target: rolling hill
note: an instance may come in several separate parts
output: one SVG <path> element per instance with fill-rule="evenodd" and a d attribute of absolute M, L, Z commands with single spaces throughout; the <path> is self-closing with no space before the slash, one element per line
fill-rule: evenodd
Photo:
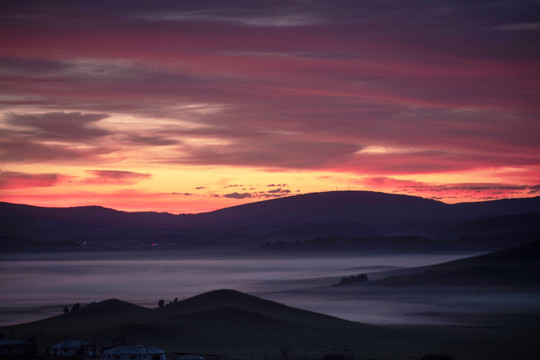
<path fill-rule="evenodd" d="M 0 241 L 3 250 L 28 250 L 89 248 L 94 249 L 149 249 L 153 243 L 166 248 L 192 249 L 197 248 L 231 248 L 244 249 L 277 240 L 294 241 L 328 237 L 389 236 L 415 235 L 430 238 L 459 236 L 459 225 L 462 230 L 464 223 L 489 217 L 540 213 L 540 197 L 533 198 L 491 201 L 477 203 L 447 204 L 433 200 L 410 196 L 360 191 L 343 191 L 299 195 L 236 206 L 207 213 L 175 215 L 166 213 L 138 212 L 129 213 L 95 206 L 68 208 L 45 208 L 18 204 L 0 203 Z"/>
<path fill-rule="evenodd" d="M 388 271 L 381 280 L 354 283 L 340 286 L 445 286 L 491 288 L 525 289 L 540 290 L 540 240 L 519 246 L 482 255 L 433 265 Z M 375 275 L 378 279 L 381 275 Z"/>
<path fill-rule="evenodd" d="M 306 350 L 329 351 L 335 346 L 350 348 L 365 343 L 370 343 L 383 340 L 395 332 L 369 325 L 359 324 L 320 314 L 294 308 L 246 294 L 231 290 L 216 290 L 158 308 L 152 309 L 142 308 L 119 300 L 109 299 L 76 311 L 35 322 L 2 328 L 0 331 L 22 337 L 40 334 L 40 351 L 42 352 L 56 342 L 66 338 L 83 338 L 104 346 L 112 344 L 113 338 L 122 338 L 132 344 L 154 344 L 172 352 L 182 349 L 194 352 L 245 353 L 251 351 L 261 355 L 267 353 L 278 353 L 280 349 L 289 346 Z"/>
<path fill-rule="evenodd" d="M 171 353 L 202 353 L 214 358 L 258 359 L 278 358 L 327 359 L 365 358 L 372 359 L 419 359 L 426 353 L 448 354 L 464 360 L 481 358 L 504 359 L 517 355 L 521 358 L 534 358 L 539 354 L 534 341 L 537 337 L 532 329 L 538 325 L 538 319 L 530 316 L 528 325 L 516 328 L 513 318 L 506 320 L 509 325 L 495 331 L 490 328 L 439 326 L 375 326 L 352 322 L 325 315 L 299 309 L 232 290 L 216 290 L 158 308 L 148 309 L 112 299 L 82 308 L 77 311 L 34 322 L 0 328 L 0 332 L 15 338 L 24 339 L 28 336 L 37 338 L 38 354 L 44 354 L 52 344 L 65 339 L 81 338 L 96 345 L 98 353 L 112 345 L 115 339 L 121 339 L 128 344 L 140 344 L 157 346 Z"/>

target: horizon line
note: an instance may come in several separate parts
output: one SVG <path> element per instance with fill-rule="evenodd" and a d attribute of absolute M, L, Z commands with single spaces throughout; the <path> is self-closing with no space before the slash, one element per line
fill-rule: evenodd
<path fill-rule="evenodd" d="M 81 208 L 98 207 L 119 212 L 132 213 L 151 213 L 177 215 L 195 215 L 215 212 L 236 207 L 259 203 L 278 200 L 288 198 L 304 196 L 308 195 L 334 193 L 343 193 L 347 192 L 356 193 L 374 193 L 395 196 L 403 196 L 433 201 L 449 205 L 472 203 L 491 202 L 505 200 L 534 199 L 540 196 L 522 197 L 507 197 L 495 199 L 482 199 L 475 201 L 465 201 L 453 203 L 449 203 L 441 200 L 422 196 L 397 193 L 389 193 L 380 191 L 360 190 L 334 190 L 285 195 L 277 198 L 257 200 L 250 202 L 220 208 L 208 211 L 204 211 L 195 213 L 174 213 L 166 211 L 140 210 L 122 210 L 115 208 L 96 204 L 72 206 L 64 206 L 60 207 L 56 206 L 43 206 L 24 203 L 15 203 L 0 200 L 0 203 L 50 209 L 66 209 Z"/>

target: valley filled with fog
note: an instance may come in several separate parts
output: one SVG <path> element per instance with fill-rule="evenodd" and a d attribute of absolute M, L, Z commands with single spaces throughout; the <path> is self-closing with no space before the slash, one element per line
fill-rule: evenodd
<path fill-rule="evenodd" d="M 370 286 L 330 286 L 339 282 L 342 277 L 366 272 L 371 280 L 381 279 L 389 271 L 439 263 L 469 256 L 471 254 L 387 255 L 361 255 L 314 257 L 209 257 L 186 257 L 179 253 L 150 252 L 114 253 L 38 253 L 2 255 L 0 266 L 0 282 L 2 289 L 0 300 L 1 326 L 36 320 L 60 314 L 65 306 L 69 307 L 76 303 L 85 304 L 110 298 L 117 298 L 147 307 L 157 307 L 159 300 L 171 301 L 184 299 L 211 290 L 226 288 L 235 289 L 293 306 L 340 317 L 345 319 L 376 324 L 428 324 L 449 321 L 432 314 L 479 311 L 477 304 L 481 304 L 483 310 L 496 309 L 503 305 L 508 309 L 513 302 L 520 306 L 532 306 L 540 300 L 537 295 L 499 294 L 495 297 L 481 288 L 455 289 L 437 289 L 433 287 L 409 288 Z"/>

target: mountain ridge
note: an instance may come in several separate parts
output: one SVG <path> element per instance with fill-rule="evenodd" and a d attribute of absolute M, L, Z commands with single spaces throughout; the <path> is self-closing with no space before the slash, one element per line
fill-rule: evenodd
<path fill-rule="evenodd" d="M 149 211 L 127 211 L 119 210 L 98 205 L 89 205 L 69 207 L 46 207 L 26 204 L 14 203 L 0 201 L 0 207 L 10 207 L 11 209 L 30 208 L 39 211 L 49 210 L 52 211 L 64 211 L 69 210 L 74 211 L 100 213 L 98 211 L 120 214 L 165 216 L 170 217 L 184 217 L 205 216 L 228 213 L 233 213 L 239 210 L 249 209 L 251 213 L 254 209 L 271 205 L 284 203 L 301 199 L 313 200 L 334 201 L 338 198 L 358 201 L 362 201 L 364 205 L 374 205 L 373 201 L 390 200 L 403 203 L 405 202 L 420 201 L 435 207 L 457 208 L 461 211 L 473 211 L 477 208 L 492 208 L 492 210 L 486 210 L 491 214 L 495 214 L 499 212 L 504 213 L 508 212 L 509 207 L 514 211 L 518 211 L 522 207 L 524 202 L 530 202 L 534 208 L 540 205 L 540 196 L 520 198 L 490 200 L 474 202 L 465 202 L 449 204 L 436 200 L 416 196 L 400 194 L 391 194 L 382 192 L 362 191 L 338 191 L 318 192 L 288 196 L 275 199 L 269 199 L 231 206 L 211 211 L 198 213 L 181 213 L 175 214 L 167 212 Z"/>
<path fill-rule="evenodd" d="M 4 249 L 47 248 L 76 248 L 91 245 L 94 249 L 111 248 L 124 249 L 128 247 L 139 249 L 149 248 L 154 244 L 189 249 L 212 246 L 247 247 L 260 246 L 267 239 L 294 241 L 320 237 L 364 236 L 369 228 L 372 236 L 376 232 L 384 236 L 418 235 L 434 239 L 440 237 L 441 230 L 457 226 L 461 223 L 486 217 L 540 212 L 540 197 L 498 200 L 475 203 L 446 204 L 439 201 L 412 196 L 362 191 L 336 191 L 298 195 L 240 205 L 200 214 L 174 214 L 151 212 L 127 212 L 96 206 L 65 208 L 47 208 L 20 204 L 0 203 L 0 242 L 4 244 Z M 344 231 L 343 224 L 356 224 L 356 231 Z M 318 229 L 309 229 L 309 224 L 317 224 Z"/>

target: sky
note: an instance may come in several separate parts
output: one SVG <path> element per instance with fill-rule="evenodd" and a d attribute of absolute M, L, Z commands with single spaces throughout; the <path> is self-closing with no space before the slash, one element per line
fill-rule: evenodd
<path fill-rule="evenodd" d="M 285 196 L 330 190 L 365 190 L 421 196 L 449 203 L 540 195 L 540 1 L 530 0 L 425 0 L 171 1 L 107 1 L 103 0 L 35 1 L 1 1 L 0 8 L 0 201 L 55 207 L 97 205 L 130 211 L 164 211 L 174 213 L 195 213 Z"/>

